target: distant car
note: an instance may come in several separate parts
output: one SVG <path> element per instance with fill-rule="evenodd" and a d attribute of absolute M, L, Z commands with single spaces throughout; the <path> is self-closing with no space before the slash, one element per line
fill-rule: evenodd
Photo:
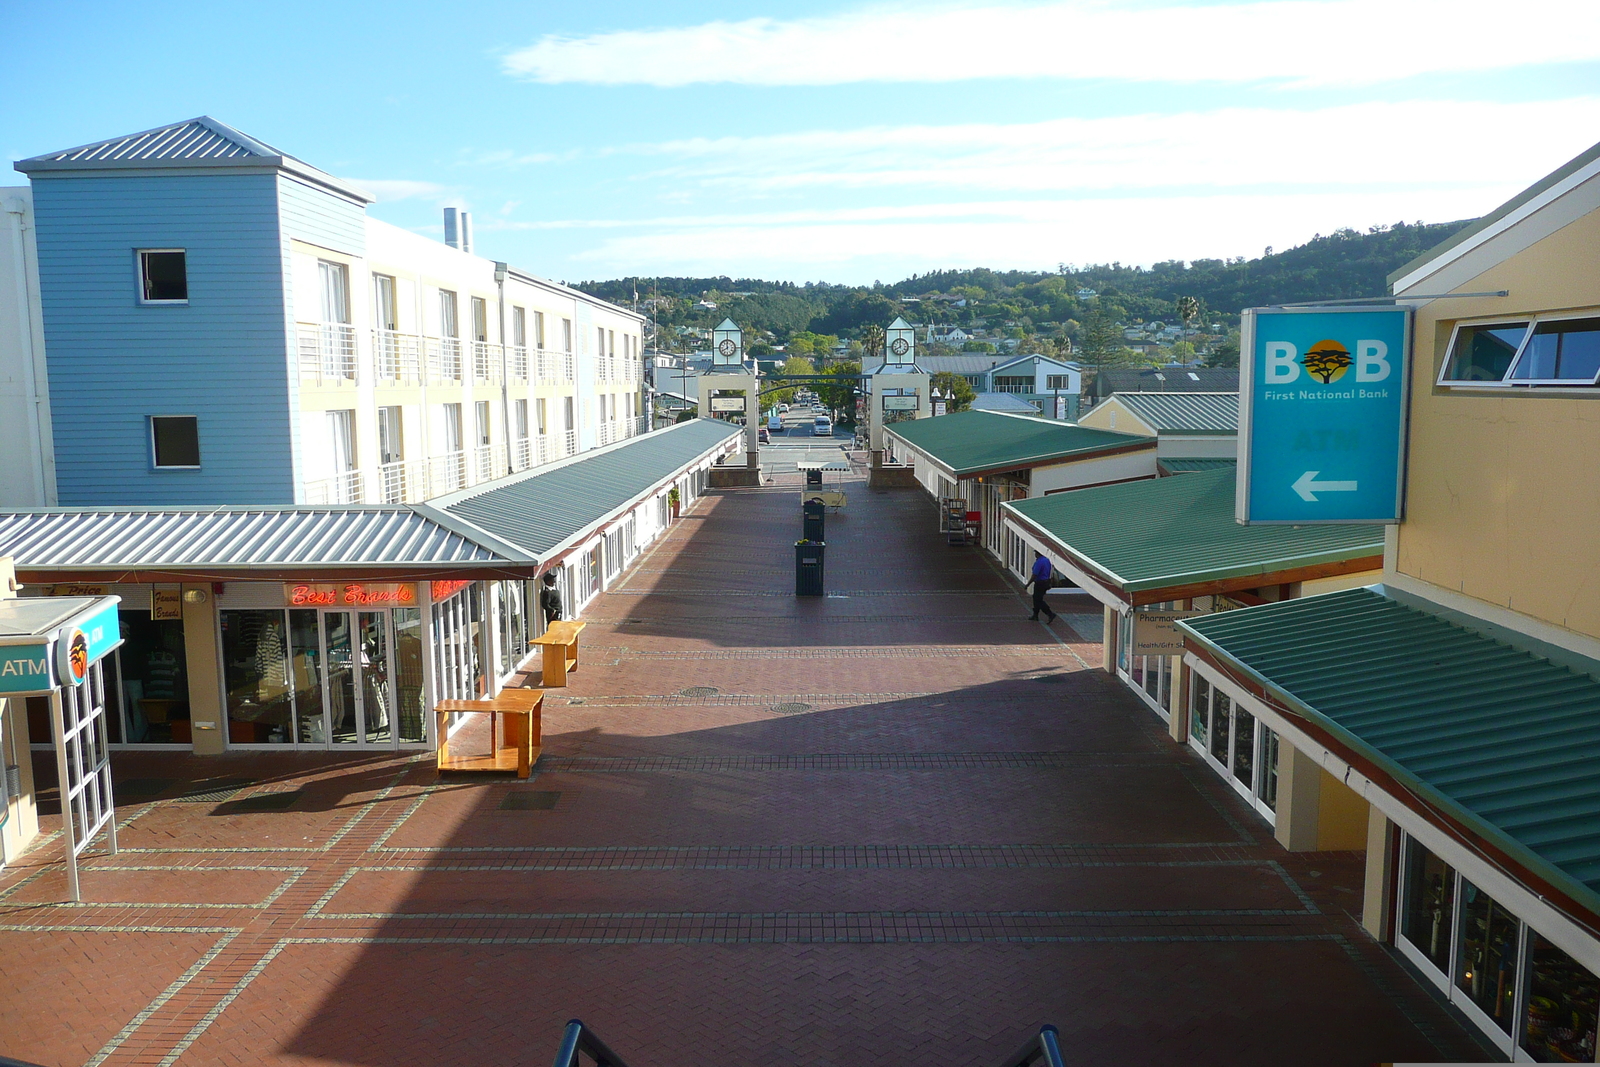
<path fill-rule="evenodd" d="M 767 430 L 774 432 L 781 432 L 784 428 L 782 420 L 778 415 L 774 415 L 768 418 Z"/>
<path fill-rule="evenodd" d="M 788 411 L 790 406 L 786 403 L 780 403 L 777 408 L 777 411 L 781 413 Z"/>
<path fill-rule="evenodd" d="M 831 436 L 833 432 L 833 428 L 831 420 L 828 416 L 817 416 L 813 422 L 813 434 L 816 436 Z"/>
<path fill-rule="evenodd" d="M 763 427 L 758 430 L 758 443 L 770 443 L 770 434 L 767 428 Z"/>

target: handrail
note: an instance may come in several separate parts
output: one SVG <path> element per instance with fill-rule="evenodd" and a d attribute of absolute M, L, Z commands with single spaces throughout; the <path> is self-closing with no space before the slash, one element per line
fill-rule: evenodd
<path fill-rule="evenodd" d="M 592 1058 L 598 1067 L 626 1067 L 625 1062 L 613 1052 L 588 1028 L 578 1018 L 568 1021 L 553 1067 L 578 1067 L 578 1056 L 580 1052 Z"/>
<path fill-rule="evenodd" d="M 1000 1067 L 1030 1067 L 1034 1064 L 1041 1063 L 1046 1067 L 1065 1067 L 1059 1046 L 1059 1032 L 1055 1026 L 1046 1024 L 1042 1027 L 1036 1036 L 1030 1037 L 1018 1051 L 1002 1063 Z M 558 1067 L 562 1066 L 558 1060 Z"/>

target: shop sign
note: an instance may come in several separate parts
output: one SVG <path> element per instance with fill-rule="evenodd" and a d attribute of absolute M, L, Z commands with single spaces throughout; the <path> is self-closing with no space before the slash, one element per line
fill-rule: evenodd
<path fill-rule="evenodd" d="M 109 586 L 101 584 L 56 584 L 50 587 L 50 595 L 56 597 L 79 596 L 103 596 L 109 594 Z"/>
<path fill-rule="evenodd" d="M 152 619 L 156 621 L 167 621 L 180 620 L 182 616 L 182 598 L 181 590 L 163 590 L 158 589 L 152 591 L 151 604 Z"/>
<path fill-rule="evenodd" d="M 90 666 L 104 657 L 121 642 L 117 602 L 112 601 L 77 619 L 63 627 L 56 639 L 56 673 L 61 684 L 71 686 L 81 685 L 87 678 Z"/>
<path fill-rule="evenodd" d="M 1150 611 L 1139 610 L 1134 613 L 1134 626 L 1133 645 L 1130 651 L 1132 655 L 1176 656 L 1184 653 L 1184 639 L 1176 624 L 1179 620 L 1199 615 L 1204 612 L 1185 610 Z"/>
<path fill-rule="evenodd" d="M 285 587 L 285 598 L 291 607 L 322 606 L 405 606 L 417 603 L 415 585 L 408 583 L 287 583 Z"/>
<path fill-rule="evenodd" d="M 744 397 L 712 397 L 710 401 L 710 411 L 715 412 L 744 412 L 746 403 Z"/>
<path fill-rule="evenodd" d="M 442 602 L 473 583 L 471 579 L 455 580 L 432 581 L 431 586 L 431 598 L 434 603 Z"/>
<path fill-rule="evenodd" d="M 883 401 L 883 410 L 888 411 L 914 411 L 918 409 L 918 396 L 884 396 Z"/>
<path fill-rule="evenodd" d="M 44 644 L 0 646 L 0 694 L 27 694 L 48 692 L 54 688 L 54 678 L 50 667 L 49 646 Z"/>
<path fill-rule="evenodd" d="M 1241 523 L 1314 524 L 1396 523 L 1402 517 L 1411 308 L 1357 306 L 1334 308 L 1257 308 L 1244 311 L 1242 325 L 1238 479 L 1236 491 L 1236 520 Z"/>

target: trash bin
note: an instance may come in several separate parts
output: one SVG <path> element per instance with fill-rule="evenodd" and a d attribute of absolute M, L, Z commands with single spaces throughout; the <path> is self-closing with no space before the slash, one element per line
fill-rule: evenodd
<path fill-rule="evenodd" d="M 821 541 L 802 540 L 796 543 L 796 596 L 824 596 L 824 563 L 826 543 Z"/>
<path fill-rule="evenodd" d="M 820 542 L 825 542 L 825 506 L 819 501 L 808 501 L 803 506 L 803 539 L 807 541 Z"/>
<path fill-rule="evenodd" d="M 805 484 L 807 488 L 815 487 L 820 489 L 823 484 L 822 472 L 819 468 L 805 471 Z"/>

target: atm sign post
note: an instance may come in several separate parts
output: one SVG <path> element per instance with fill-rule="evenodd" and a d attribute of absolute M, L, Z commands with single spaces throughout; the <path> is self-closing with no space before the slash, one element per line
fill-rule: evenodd
<path fill-rule="evenodd" d="M 1407 307 L 1248 308 L 1242 317 L 1239 472 L 1236 493 L 1236 520 L 1243 524 L 1353 524 L 1396 523 L 1402 519 L 1411 308 Z"/>

